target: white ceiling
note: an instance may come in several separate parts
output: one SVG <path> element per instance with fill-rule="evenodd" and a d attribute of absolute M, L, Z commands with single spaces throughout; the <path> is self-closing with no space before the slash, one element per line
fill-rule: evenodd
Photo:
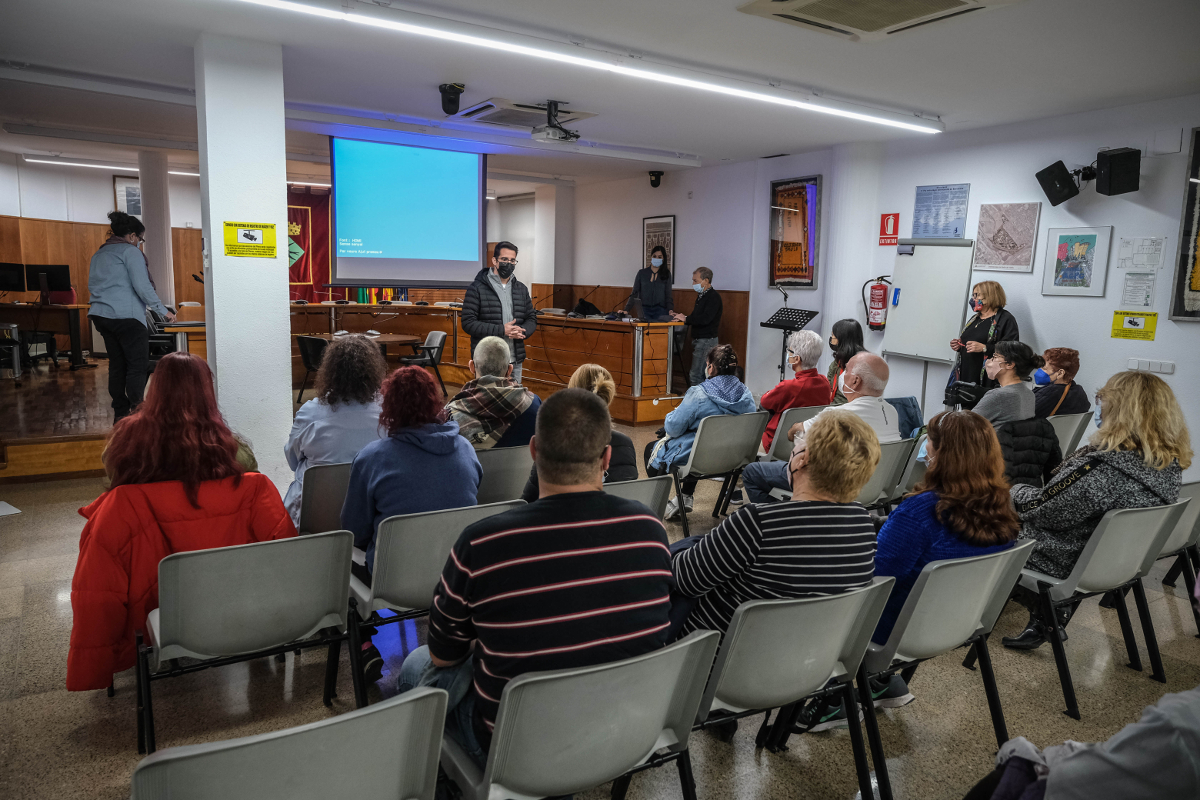
<path fill-rule="evenodd" d="M 394 5 L 563 41 L 570 39 L 668 64 L 806 89 L 873 106 L 940 116 L 949 130 L 999 124 L 1200 91 L 1200 3 L 1195 0 L 1034 0 L 915 29 L 876 43 L 855 43 L 736 12 L 741 0 L 450 0 Z M 193 86 L 192 44 L 203 30 L 283 44 L 287 101 L 441 119 L 437 83 L 465 82 L 464 106 L 496 95 L 527 103 L 556 98 L 599 115 L 576 124 L 587 140 L 695 154 L 708 164 L 816 149 L 843 142 L 920 136 L 893 129 L 560 65 L 226 0 L 40 0 L 7 10 L 0 33 L 0 59 L 184 87 Z M 193 108 L 0 81 L 0 117 L 43 124 L 147 132 L 172 138 L 196 138 Z M 492 156 L 491 168 L 595 180 L 645 172 L 647 164 L 595 157 L 542 154 Z M 48 140 L 0 134 L 0 148 L 46 150 Z M 365 3 L 303 0 L 332 7 L 363 7 L 384 15 L 391 12 Z M 290 131 L 289 148 L 304 148 L 315 140 Z M 86 149 L 83 143 L 57 141 L 63 153 Z"/>

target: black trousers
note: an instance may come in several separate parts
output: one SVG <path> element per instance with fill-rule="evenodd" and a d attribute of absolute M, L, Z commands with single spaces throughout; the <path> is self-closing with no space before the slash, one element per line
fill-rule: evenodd
<path fill-rule="evenodd" d="M 109 358 L 109 371 L 108 388 L 116 420 L 123 418 L 142 402 L 149 369 L 149 332 L 144 322 L 134 319 L 113 319 L 95 316 L 88 316 L 103 338 Z"/>

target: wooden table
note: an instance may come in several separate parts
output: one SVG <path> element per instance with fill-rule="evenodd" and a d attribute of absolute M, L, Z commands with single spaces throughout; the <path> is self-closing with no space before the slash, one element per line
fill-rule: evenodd
<path fill-rule="evenodd" d="M 424 341 L 422 337 L 413 335 L 384 333 L 376 336 L 367 335 L 368 338 L 380 345 L 386 358 L 386 349 L 388 345 L 399 345 L 403 347 L 408 347 L 409 345 L 422 343 Z M 337 338 L 343 338 L 325 333 L 317 334 L 302 334 L 331 341 Z M 411 355 L 414 353 L 407 353 L 404 355 Z"/>
<path fill-rule="evenodd" d="M 20 331 L 31 332 L 35 330 L 69 335 L 70 341 L 70 369 L 75 370 L 91 367 L 83 357 L 82 332 L 89 304 L 57 305 L 0 303 L 0 322 L 16 323 Z"/>

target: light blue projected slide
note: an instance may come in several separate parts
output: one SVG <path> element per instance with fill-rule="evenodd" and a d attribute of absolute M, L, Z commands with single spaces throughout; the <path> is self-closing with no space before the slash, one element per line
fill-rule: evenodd
<path fill-rule="evenodd" d="M 482 265 L 481 251 L 483 158 L 480 154 L 334 138 L 332 144 L 334 223 L 336 242 L 334 283 L 370 281 L 372 285 L 429 285 L 470 282 Z"/>

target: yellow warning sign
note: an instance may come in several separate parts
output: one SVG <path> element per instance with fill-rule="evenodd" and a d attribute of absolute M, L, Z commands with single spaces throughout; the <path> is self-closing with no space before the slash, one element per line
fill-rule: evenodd
<path fill-rule="evenodd" d="M 1151 341 L 1155 339 L 1158 313 L 1154 312 L 1132 311 L 1115 311 L 1112 325 L 1111 338 L 1128 339 Z"/>
<path fill-rule="evenodd" d="M 275 258 L 277 254 L 276 249 L 276 224 L 233 221 L 225 221 L 224 226 L 224 252 L 225 256 L 242 257 Z"/>

